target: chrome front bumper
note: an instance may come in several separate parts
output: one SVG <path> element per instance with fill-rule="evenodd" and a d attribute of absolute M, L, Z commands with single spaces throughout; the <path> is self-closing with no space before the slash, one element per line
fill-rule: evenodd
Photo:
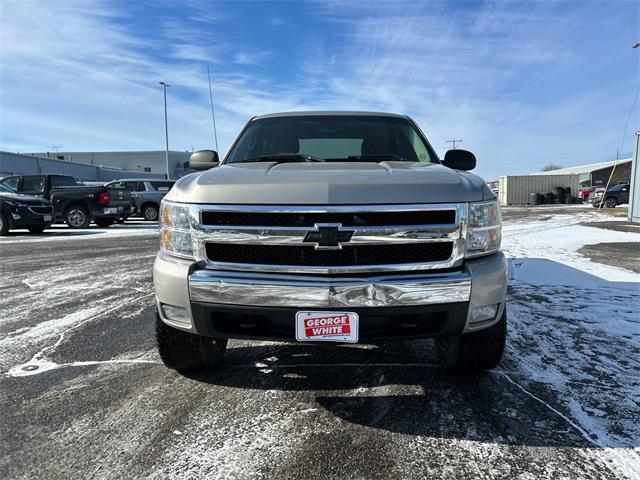
<path fill-rule="evenodd" d="M 179 322 L 166 318 L 160 309 L 162 321 L 176 328 L 197 333 L 193 320 L 192 304 L 207 304 L 213 307 L 275 307 L 353 309 L 372 307 L 414 307 L 434 305 L 442 305 L 468 303 L 468 317 L 463 333 L 489 327 L 499 319 L 503 309 L 506 295 L 507 261 L 501 252 L 487 256 L 468 260 L 461 271 L 444 274 L 418 272 L 410 274 L 351 277 L 324 277 L 320 276 L 235 272 L 200 269 L 195 262 L 169 256 L 163 253 L 158 254 L 154 266 L 154 280 L 158 307 L 164 304 L 181 307 L 186 310 L 189 318 L 186 322 Z M 477 322 L 471 316 L 475 309 L 490 305 L 501 305 L 498 314 L 493 320 Z"/>
<path fill-rule="evenodd" d="M 387 307 L 428 305 L 469 301 L 471 293 L 471 276 L 463 272 L 423 275 L 381 276 L 353 278 L 334 278 L 294 275 L 250 274 L 209 270 L 195 270 L 188 279 L 191 300 L 197 302 L 238 305 L 274 307 L 362 308 L 367 307 Z"/>

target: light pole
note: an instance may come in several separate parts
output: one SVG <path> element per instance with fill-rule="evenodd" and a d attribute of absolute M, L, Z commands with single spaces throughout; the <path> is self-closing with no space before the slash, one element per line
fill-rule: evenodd
<path fill-rule="evenodd" d="M 164 102 L 164 108 L 165 130 L 165 149 L 166 171 L 166 177 L 168 181 L 170 179 L 169 156 L 168 133 L 168 127 L 167 104 L 167 88 L 171 86 L 165 82 L 157 82 L 163 86 Z"/>

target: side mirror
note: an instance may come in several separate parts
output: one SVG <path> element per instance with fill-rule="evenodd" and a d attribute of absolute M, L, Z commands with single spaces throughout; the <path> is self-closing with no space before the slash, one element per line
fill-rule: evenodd
<path fill-rule="evenodd" d="M 458 149 L 450 150 L 446 152 L 443 162 L 444 165 L 452 169 L 468 171 L 474 169 L 476 166 L 476 159 L 475 155 L 471 152 L 466 150 Z"/>
<path fill-rule="evenodd" d="M 218 166 L 219 162 L 218 152 L 211 150 L 201 150 L 195 152 L 190 155 L 189 162 L 189 167 L 194 170 L 200 171 L 205 170 Z"/>

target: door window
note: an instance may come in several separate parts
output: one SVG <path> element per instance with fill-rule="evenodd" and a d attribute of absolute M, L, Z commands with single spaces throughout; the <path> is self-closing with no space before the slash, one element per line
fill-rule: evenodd
<path fill-rule="evenodd" d="M 19 177 L 10 177 L 5 179 L 0 183 L 12 191 L 17 193 L 18 187 Z"/>
<path fill-rule="evenodd" d="M 78 185 L 76 181 L 73 177 L 63 176 L 59 176 L 55 175 L 50 177 L 51 182 L 51 188 L 69 186 L 76 186 Z"/>
<path fill-rule="evenodd" d="M 172 187 L 175 182 L 163 181 L 151 181 L 153 182 L 148 182 L 156 191 L 163 192 L 168 192 Z"/>
<path fill-rule="evenodd" d="M 139 182 L 135 181 L 123 181 L 119 186 L 123 187 L 128 190 L 132 192 L 135 192 L 140 191 L 139 184 Z"/>
<path fill-rule="evenodd" d="M 22 182 L 20 189 L 20 193 L 38 194 L 43 193 L 45 188 L 44 177 L 40 176 L 31 176 L 27 177 L 23 177 Z"/>

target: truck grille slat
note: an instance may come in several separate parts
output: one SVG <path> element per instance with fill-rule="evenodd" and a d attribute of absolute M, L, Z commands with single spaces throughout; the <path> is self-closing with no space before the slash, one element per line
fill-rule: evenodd
<path fill-rule="evenodd" d="M 450 258 L 453 246 L 451 242 L 434 242 L 430 243 L 343 246 L 341 250 L 316 250 L 311 246 L 256 245 L 207 243 L 206 248 L 207 256 L 212 261 L 217 262 L 283 266 L 312 267 L 328 266 L 337 267 L 395 264 L 427 263 L 446 260 Z"/>
<path fill-rule="evenodd" d="M 314 212 L 306 213 L 294 212 L 290 213 L 270 212 L 246 212 L 206 211 L 202 212 L 202 224 L 209 226 L 249 226 L 272 227 L 312 227 L 317 223 L 339 223 L 346 227 L 373 226 L 384 226 L 439 225 L 455 224 L 456 220 L 456 210 L 397 211 L 379 212 L 336 212 L 318 213 Z"/>

